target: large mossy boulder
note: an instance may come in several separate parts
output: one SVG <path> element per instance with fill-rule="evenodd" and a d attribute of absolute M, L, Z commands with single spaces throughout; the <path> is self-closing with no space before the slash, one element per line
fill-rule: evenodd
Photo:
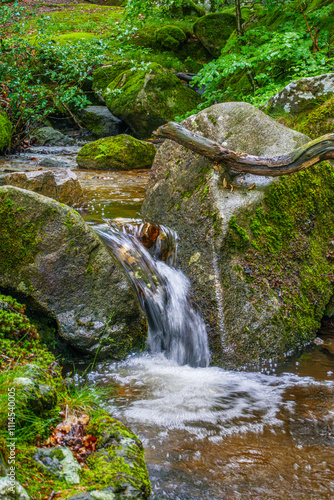
<path fill-rule="evenodd" d="M 97 354 L 122 358 L 131 350 L 142 346 L 145 330 L 142 323 L 142 317 L 131 289 L 114 258 L 110 255 L 95 233 L 74 210 L 39 194 L 9 186 L 0 186 L 0 290 L 22 297 L 41 315 L 48 315 L 56 320 L 60 339 L 78 351 L 93 356 Z"/>
<path fill-rule="evenodd" d="M 92 87 L 94 91 L 98 96 L 102 96 L 102 94 L 109 84 L 120 74 L 130 69 L 134 66 L 133 62 L 129 61 L 122 60 L 111 64 L 105 65 L 98 68 L 92 73 Z"/>
<path fill-rule="evenodd" d="M 175 50 L 183 44 L 186 40 L 186 35 L 181 29 L 176 26 L 170 25 L 172 26 L 166 25 L 156 30 L 155 34 L 156 40 L 159 45 L 165 49 L 170 50 Z"/>
<path fill-rule="evenodd" d="M 131 136 L 124 134 L 118 136 L 101 139 L 87 144 L 80 150 L 76 159 L 79 167 L 96 170 L 128 170 L 150 168 L 153 162 L 156 150 L 153 144 L 136 139 Z"/>
<path fill-rule="evenodd" d="M 107 88 L 104 94 L 106 105 L 113 114 L 126 122 L 137 137 L 146 139 L 159 126 L 173 119 L 177 116 L 181 116 L 195 108 L 202 101 L 197 93 L 183 84 L 177 77 L 168 70 L 157 64 L 148 64 L 145 70 L 140 68 L 135 71 L 127 71 L 118 76 Z"/>
<path fill-rule="evenodd" d="M 234 15 L 226 13 L 216 13 L 214 14 L 209 14 L 199 19 L 194 25 L 194 32 L 196 36 L 207 50 L 215 57 L 219 57 L 222 49 L 225 46 L 226 42 L 232 33 L 236 28 L 236 18 Z"/>
<path fill-rule="evenodd" d="M 250 175 L 233 175 L 228 169 L 194 153 L 171 141 L 167 141 L 159 148 L 152 168 L 145 201 L 142 210 L 144 215 L 176 230 L 180 238 L 179 253 L 182 270 L 192 279 L 194 298 L 206 322 L 213 362 L 230 367 L 235 367 L 282 355 L 288 351 L 311 340 L 318 328 L 333 290 L 331 279 L 334 273 L 332 255 L 334 228 L 334 170 L 329 164 L 323 163 L 301 172 L 279 178 L 268 178 Z M 306 136 L 282 125 L 249 104 L 229 102 L 212 106 L 184 120 L 183 124 L 189 129 L 221 143 L 229 148 L 257 155 L 271 156 L 289 152 L 307 142 Z"/>
<path fill-rule="evenodd" d="M 0 153 L 6 149 L 10 145 L 11 139 L 12 126 L 6 114 L 0 110 Z"/>

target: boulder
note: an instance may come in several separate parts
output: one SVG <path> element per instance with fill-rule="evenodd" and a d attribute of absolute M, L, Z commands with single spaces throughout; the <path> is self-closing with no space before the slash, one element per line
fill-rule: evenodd
<path fill-rule="evenodd" d="M 134 71 L 128 70 L 117 77 L 106 89 L 104 95 L 107 107 L 113 114 L 126 122 L 137 137 L 146 139 L 159 126 L 195 108 L 202 100 L 194 90 L 187 87 L 173 74 L 168 70 L 155 63 L 149 63 L 141 69 Z"/>
<path fill-rule="evenodd" d="M 26 491 L 21 484 L 16 481 L 12 481 L 10 476 L 0 477 L 0 500 L 30 500 L 30 498 Z"/>
<path fill-rule="evenodd" d="M 30 137 L 35 141 L 36 145 L 45 146 L 68 146 L 73 145 L 75 141 L 71 138 L 66 136 L 59 131 L 51 127 L 47 126 L 48 127 L 42 127 L 36 130 L 32 133 Z"/>
<path fill-rule="evenodd" d="M 112 64 L 99 67 L 92 74 L 92 87 L 95 93 L 101 98 L 104 91 L 111 82 L 118 76 L 125 71 L 130 70 L 134 65 L 134 63 L 130 61 L 122 61 L 122 60 Z"/>
<path fill-rule="evenodd" d="M 292 114 L 298 114 L 312 109 L 324 102 L 334 93 L 334 72 L 313 77 L 308 77 L 293 81 L 285 87 L 269 100 L 267 107 L 267 111 L 271 113 L 280 112 L 284 111 L 284 112 Z"/>
<path fill-rule="evenodd" d="M 71 206 L 79 207 L 84 204 L 84 197 L 82 188 L 75 174 L 69 169 L 65 171 L 55 172 L 49 171 L 41 171 L 17 172 L 0 175 L 0 185 L 9 185 L 36 192 Z"/>
<path fill-rule="evenodd" d="M 56 446 L 52 448 L 37 448 L 32 458 L 41 466 L 47 470 L 50 474 L 54 475 L 61 480 L 65 480 L 69 484 L 79 484 L 80 482 L 79 472 L 82 468 L 72 453 L 67 447 Z"/>
<path fill-rule="evenodd" d="M 11 135 L 12 127 L 11 123 L 7 117 L 6 113 L 0 111 L 0 153 L 8 147 L 9 147 L 11 139 Z"/>
<path fill-rule="evenodd" d="M 228 367 L 242 366 L 283 354 L 310 340 L 318 329 L 327 304 L 332 294 L 331 276 L 334 274 L 330 251 L 334 230 L 333 194 L 334 184 L 334 173 L 329 164 L 321 164 L 301 172 L 279 178 L 268 178 L 250 175 L 232 174 L 228 169 L 190 151 L 172 141 L 165 141 L 158 151 L 152 167 L 142 212 L 145 217 L 170 227 L 178 232 L 180 266 L 191 279 L 194 299 L 206 322 L 213 362 Z M 287 128 L 247 103 L 229 102 L 212 106 L 182 121 L 188 129 L 219 142 L 232 149 L 256 155 L 272 156 L 291 151 L 309 141 L 305 135 Z"/>
<path fill-rule="evenodd" d="M 125 130 L 126 125 L 119 119 L 112 115 L 106 106 L 90 106 L 85 108 L 82 113 L 81 124 L 92 133 L 95 137 L 100 138 L 109 137 L 117 135 L 121 133 Z"/>
<path fill-rule="evenodd" d="M 155 34 L 156 40 L 164 49 L 170 50 L 174 50 L 183 44 L 186 40 L 186 36 L 184 32 L 176 26 L 172 26 L 166 25 L 156 30 Z"/>
<path fill-rule="evenodd" d="M 90 355 L 109 355 L 116 358 L 121 358 L 134 349 L 142 346 L 145 335 L 145 326 L 131 287 L 118 267 L 118 263 L 108 252 L 92 228 L 87 225 L 79 214 L 67 206 L 36 193 L 11 186 L 0 186 L 0 289 L 25 298 L 27 302 L 41 314 L 54 318 L 57 323 L 59 340 L 73 347 L 76 351 Z"/>
<path fill-rule="evenodd" d="M 98 170 L 128 170 L 150 168 L 153 162 L 156 150 L 153 144 L 139 140 L 127 135 L 123 134 L 118 136 L 101 139 L 94 142 L 86 144 L 79 152 L 76 160 L 80 168 L 84 168 Z"/>
<path fill-rule="evenodd" d="M 205 48 L 215 57 L 219 57 L 222 49 L 225 46 L 226 42 L 232 33 L 236 28 L 236 18 L 234 15 L 226 13 L 216 13 L 214 14 L 209 14 L 201 18 L 195 23 L 193 28 L 196 36 Z"/>

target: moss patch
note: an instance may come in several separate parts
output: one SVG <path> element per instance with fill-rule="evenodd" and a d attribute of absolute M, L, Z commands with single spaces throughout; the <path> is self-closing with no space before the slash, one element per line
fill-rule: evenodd
<path fill-rule="evenodd" d="M 186 36 L 183 31 L 179 28 L 175 26 L 170 26 L 166 25 L 159 29 L 155 32 L 157 42 L 164 48 L 170 50 L 175 50 L 186 41 Z"/>
<path fill-rule="evenodd" d="M 220 14 L 209 14 L 199 19 L 194 25 L 194 33 L 208 51 L 215 57 L 219 56 L 223 47 L 225 46 L 226 42 L 236 27 L 236 19 L 234 15 L 227 13 L 222 13 Z"/>
<path fill-rule="evenodd" d="M 2 151 L 10 145 L 11 137 L 12 126 L 6 114 L 0 111 L 0 152 Z"/>

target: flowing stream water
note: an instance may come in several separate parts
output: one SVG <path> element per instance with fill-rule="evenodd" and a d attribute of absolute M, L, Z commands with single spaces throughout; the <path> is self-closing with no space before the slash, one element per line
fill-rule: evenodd
<path fill-rule="evenodd" d="M 117 363 L 101 362 L 88 376 L 92 384 L 104 385 L 110 389 L 110 399 L 106 403 L 107 410 L 128 425 L 142 439 L 153 489 L 152 500 L 166 499 L 177 500 L 255 499 L 266 500 L 325 500 L 334 498 L 334 332 L 330 327 L 319 332 L 317 342 L 280 362 L 271 361 L 251 372 L 234 372 L 208 366 L 208 351 L 204 324 L 191 304 L 189 280 L 176 267 L 177 237 L 171 230 L 161 227 L 157 240 L 150 248 L 143 246 L 143 225 L 137 220 L 149 171 L 115 172 L 88 172 L 75 169 L 88 201 L 88 210 L 82 214 L 100 233 L 104 241 L 119 259 L 134 286 L 140 302 L 148 316 L 150 327 L 147 352 Z M 32 148 L 24 154 L 0 160 L 0 172 L 41 169 L 44 158 L 60 160 L 69 167 L 75 168 L 75 158 L 78 148 Z M 127 216 L 130 220 L 114 219 Z M 103 220 L 114 220 L 102 225 Z"/>

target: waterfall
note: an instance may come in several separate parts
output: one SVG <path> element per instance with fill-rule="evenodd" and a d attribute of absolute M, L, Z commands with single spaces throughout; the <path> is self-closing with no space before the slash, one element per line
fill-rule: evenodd
<path fill-rule="evenodd" d="M 123 224 L 115 222 L 94 226 L 95 230 L 107 247 L 122 265 L 129 278 L 138 297 L 141 306 L 147 317 L 149 328 L 147 343 L 148 350 L 153 353 L 163 352 L 165 356 L 181 365 L 189 365 L 193 367 L 208 367 L 210 357 L 206 329 L 204 322 L 198 312 L 194 309 L 189 300 L 190 286 L 189 280 L 180 269 L 176 269 L 177 255 L 177 236 L 175 232 L 166 227 L 140 223 L 136 224 L 130 222 Z"/>

